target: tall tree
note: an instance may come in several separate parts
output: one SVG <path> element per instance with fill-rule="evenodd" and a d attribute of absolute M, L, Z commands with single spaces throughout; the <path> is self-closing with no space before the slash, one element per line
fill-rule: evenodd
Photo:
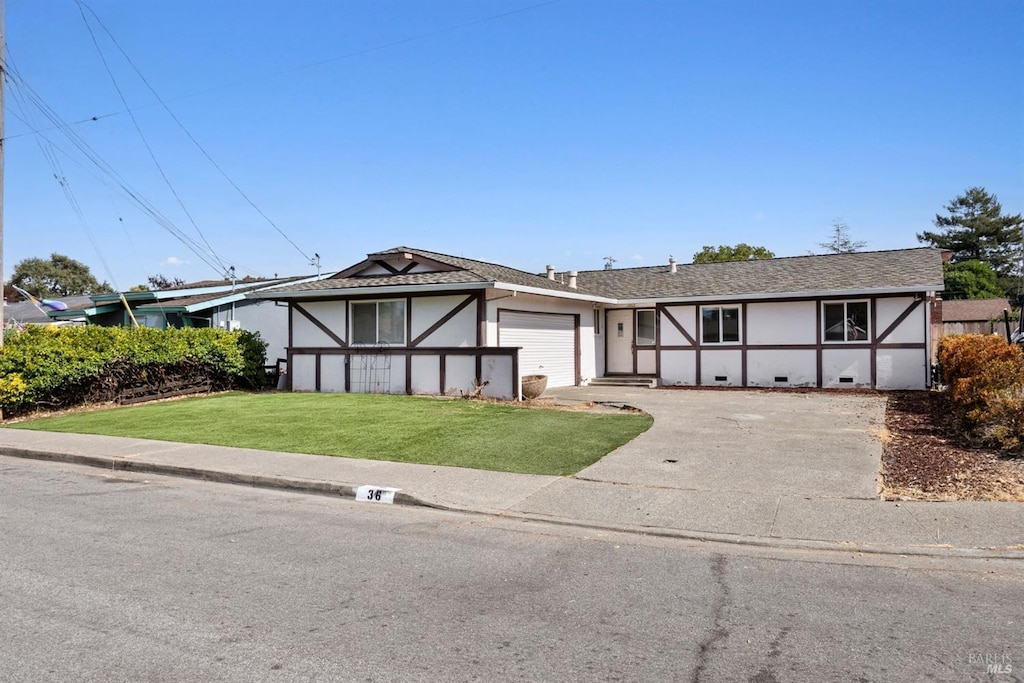
<path fill-rule="evenodd" d="M 51 298 L 64 296 L 85 295 L 113 291 L 109 284 L 105 282 L 100 283 L 91 273 L 88 266 L 67 256 L 52 252 L 50 259 L 32 258 L 24 259 L 15 266 L 10 282 L 39 298 Z"/>
<path fill-rule="evenodd" d="M 958 263 L 943 263 L 943 270 L 945 290 L 943 294 L 943 299 L 951 300 L 956 299 L 975 299 L 1004 298 L 1005 294 L 997 279 L 996 272 L 986 263 L 975 260 L 969 260 Z"/>
<path fill-rule="evenodd" d="M 847 224 L 841 220 L 837 219 L 832 222 L 832 232 L 829 238 L 826 242 L 818 243 L 818 245 L 831 253 L 853 253 L 861 250 L 867 245 L 867 241 L 853 240 L 849 233 L 849 228 Z"/>
<path fill-rule="evenodd" d="M 702 250 L 693 256 L 693 263 L 707 263 L 767 259 L 774 258 L 774 253 L 762 246 L 752 246 L 744 243 L 740 243 L 734 246 L 722 245 L 715 247 L 704 245 Z"/>
<path fill-rule="evenodd" d="M 946 205 L 947 215 L 936 215 L 934 222 L 939 231 L 925 231 L 917 235 L 918 240 L 939 248 L 953 252 L 952 261 L 958 263 L 973 260 L 981 261 L 990 265 L 1000 279 L 1000 283 L 1004 288 L 1011 283 L 1013 277 L 1024 277 L 1024 266 L 1021 262 L 1022 247 L 1021 243 L 1024 220 L 1021 214 L 1003 215 L 998 198 L 981 187 L 972 187 Z"/>

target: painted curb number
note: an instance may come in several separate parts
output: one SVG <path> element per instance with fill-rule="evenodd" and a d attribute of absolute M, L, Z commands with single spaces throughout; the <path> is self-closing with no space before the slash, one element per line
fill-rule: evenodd
<path fill-rule="evenodd" d="M 370 485 L 364 485 L 357 488 L 355 494 L 355 500 L 358 502 L 367 502 L 393 504 L 395 495 L 400 489 L 391 487 L 386 487 Z"/>

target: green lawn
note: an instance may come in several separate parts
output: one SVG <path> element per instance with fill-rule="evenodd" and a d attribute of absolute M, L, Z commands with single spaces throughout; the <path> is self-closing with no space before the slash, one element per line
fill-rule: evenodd
<path fill-rule="evenodd" d="M 11 428 L 108 435 L 348 457 L 465 467 L 499 471 L 559 475 L 573 474 L 650 428 L 651 417 L 638 413 L 601 413 L 517 407 L 513 405 L 422 397 L 350 394 L 272 393 L 231 393 L 219 395 L 44 418 L 7 425 Z"/>

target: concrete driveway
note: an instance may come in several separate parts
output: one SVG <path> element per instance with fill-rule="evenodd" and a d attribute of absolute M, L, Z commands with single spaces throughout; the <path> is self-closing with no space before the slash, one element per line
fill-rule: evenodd
<path fill-rule="evenodd" d="M 873 395 L 828 392 L 798 393 L 729 390 L 657 390 L 620 387 L 575 387 L 553 390 L 546 394 L 569 400 L 619 402 L 637 407 L 653 415 L 655 425 L 647 432 L 576 475 L 580 479 L 710 492 L 827 498 L 877 499 L 882 444 L 880 435 L 884 428 L 884 398 Z"/>

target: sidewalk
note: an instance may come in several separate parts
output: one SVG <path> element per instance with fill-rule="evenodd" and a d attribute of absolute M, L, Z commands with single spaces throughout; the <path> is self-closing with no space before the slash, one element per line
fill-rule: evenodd
<path fill-rule="evenodd" d="M 793 494 L 766 495 L 748 491 L 707 491 L 560 477 L 501 473 L 458 468 L 317 456 L 111 437 L 0 429 L 0 455 L 91 465 L 109 469 L 193 477 L 206 480 L 350 497 L 361 484 L 401 488 L 395 502 L 632 532 L 764 546 L 903 554 L 952 555 L 1024 559 L 1024 504 L 984 502 L 932 503 L 894 503 L 865 498 L 810 498 Z"/>

